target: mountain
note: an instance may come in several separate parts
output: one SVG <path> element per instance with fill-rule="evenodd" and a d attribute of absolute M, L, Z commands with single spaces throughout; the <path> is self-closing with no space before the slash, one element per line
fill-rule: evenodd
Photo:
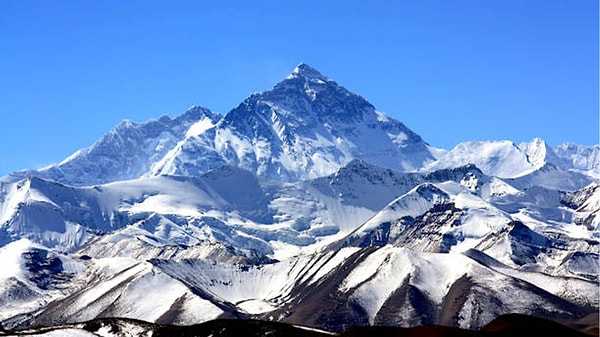
<path fill-rule="evenodd" d="M 127 319 L 163 324 L 192 325 L 219 319 L 258 319 L 320 329 L 315 334 L 344 331 L 356 326 L 444 326 L 467 329 L 485 329 L 498 316 L 515 313 L 551 319 L 574 328 L 592 328 L 599 309 L 600 203 L 598 148 L 568 144 L 552 148 L 540 139 L 517 145 L 509 141 L 469 141 L 449 151 L 433 148 L 400 122 L 384 115 L 365 100 L 303 63 L 285 79 L 266 92 L 253 94 L 223 117 L 198 106 L 173 119 L 166 117 L 144 123 L 123 122 L 93 145 L 52 166 L 36 171 L 21 171 L 0 179 L 0 324 L 3 329 L 55 326 L 118 316 L 125 329 L 155 329 L 148 323 L 133 323 Z M 512 324 L 512 318 L 491 325 L 491 330 Z M 275 324 L 267 329 L 285 329 Z"/>
<path fill-rule="evenodd" d="M 193 159 L 201 156 L 219 158 L 214 166 L 223 162 L 240 167 L 273 180 L 295 181 L 299 179 L 314 178 L 330 174 L 354 159 L 360 159 L 385 167 L 403 171 L 413 170 L 434 159 L 432 152 L 421 138 L 401 123 L 377 111 L 368 101 L 337 84 L 306 64 L 300 64 L 290 76 L 270 90 L 252 95 L 226 115 L 215 127 L 199 137 L 186 138 L 181 146 L 159 165 L 153 167 L 152 174 L 173 174 L 196 175 L 207 171 L 206 162 Z"/>
<path fill-rule="evenodd" d="M 62 162 L 37 171 L 17 172 L 4 181 L 14 181 L 29 176 L 37 176 L 70 185 L 84 186 L 137 178 L 144 176 L 173 175 L 197 176 L 226 164 L 240 167 L 272 180 L 289 181 L 318 177 L 330 174 L 354 159 L 360 159 L 385 167 L 403 171 L 416 169 L 434 160 L 433 150 L 416 134 L 400 122 L 381 113 L 363 98 L 350 92 L 306 64 L 300 64 L 287 78 L 268 91 L 252 95 L 223 117 L 202 107 L 193 107 L 181 116 L 173 120 L 166 116 L 141 124 L 124 121 L 89 148 L 78 151 Z"/>
<path fill-rule="evenodd" d="M 438 157 L 436 161 L 429 163 L 423 170 L 428 171 L 474 164 L 487 174 L 501 178 L 519 178 L 548 167 L 588 176 L 594 179 L 600 178 L 600 145 L 588 147 L 574 144 L 566 143 L 553 148 L 547 144 L 542 139 L 536 138 L 530 142 L 517 145 L 508 140 L 500 141 L 470 141 L 459 144 L 454 148 Z M 566 187 L 573 188 L 581 188 L 584 183 Z"/>
<path fill-rule="evenodd" d="M 58 164 L 49 166 L 38 171 L 22 171 L 13 173 L 6 180 L 13 181 L 30 176 L 35 176 L 52 180 L 70 185 L 84 186 L 137 178 L 147 173 L 155 163 L 160 160 L 185 137 L 199 130 L 209 127 L 221 117 L 205 108 L 199 107 L 192 107 L 179 117 L 172 119 L 166 116 L 140 124 L 126 120 L 122 122 L 91 146 L 76 152 Z"/>

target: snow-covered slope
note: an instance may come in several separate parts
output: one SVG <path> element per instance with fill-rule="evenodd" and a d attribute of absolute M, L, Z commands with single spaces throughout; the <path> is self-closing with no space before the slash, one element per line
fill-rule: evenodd
<path fill-rule="evenodd" d="M 260 180 L 250 172 L 231 166 L 223 166 L 198 177 L 162 176 L 123 181 L 90 187 L 72 187 L 34 177 L 7 184 L 0 184 L 0 208 L 2 212 L 0 232 L 0 242 L 6 243 L 25 237 L 51 248 L 66 252 L 75 250 L 89 243 L 94 243 L 85 247 L 97 256 L 119 252 L 139 257 L 153 258 L 156 252 L 167 253 L 150 247 L 184 245 L 209 256 L 221 256 L 225 259 L 242 256 L 249 259 L 276 258 L 297 254 L 301 247 L 319 246 L 344 236 L 361 224 L 389 202 L 407 191 L 417 182 L 446 176 L 447 173 L 427 176 L 397 172 L 356 161 L 330 176 L 294 184 Z"/>
<path fill-rule="evenodd" d="M 464 253 L 426 253 L 394 245 L 372 246 L 362 248 L 348 247 L 295 257 L 274 264 L 251 266 L 195 259 L 170 260 L 154 259 L 147 263 L 128 258 L 87 258 L 80 263 L 86 268 L 64 284 L 72 288 L 71 293 L 53 302 L 34 315 L 21 316 L 4 323 L 46 325 L 73 321 L 72 316 L 85 320 L 97 317 L 126 317 L 161 323 L 166 322 L 189 324 L 218 317 L 274 318 L 291 323 L 318 327 L 332 331 L 340 331 L 352 325 L 377 324 L 408 326 L 423 324 L 444 324 L 477 329 L 498 315 L 510 312 L 530 314 L 544 314 L 548 317 L 576 317 L 582 313 L 591 313 L 597 305 L 597 282 L 580 277 L 558 277 L 508 266 L 477 250 L 469 250 Z"/>
<path fill-rule="evenodd" d="M 281 320 L 335 330 L 345 329 L 350 323 L 407 325 L 440 323 L 477 328 L 497 315 L 511 311 L 532 314 L 539 303 L 546 303 L 548 316 L 557 310 L 565 319 L 597 308 L 598 227 L 595 220 L 597 183 L 569 193 L 538 187 L 519 190 L 506 181 L 488 177 L 473 165 L 423 174 L 397 172 L 355 160 L 330 176 L 293 184 L 261 180 L 248 171 L 225 165 L 198 178 L 161 176 L 88 187 L 70 187 L 36 178 L 4 185 L 5 242 L 20 236 L 72 253 L 60 260 L 78 261 L 69 281 L 58 290 L 42 290 L 28 282 L 18 291 L 48 299 L 41 302 L 30 299 L 20 312 L 8 311 L 3 325 L 51 324 L 77 317 L 89 319 L 114 315 L 157 322 L 194 323 L 194 319 L 207 320 L 224 314 L 234 317 L 276 317 Z M 314 318 L 303 316 L 308 304 L 300 300 L 313 292 L 312 288 L 333 290 L 337 300 L 326 302 Z M 139 299 L 151 289 L 161 289 L 161 305 L 152 309 Z M 519 292 L 521 297 L 517 303 L 502 295 L 506 292 Z M 5 260 L 20 260 L 25 248 Z M 449 304 L 449 296 L 460 296 L 458 304 Z M 495 298 L 493 302 L 480 302 L 478 297 Z M 492 306 L 493 310 L 481 312 L 483 306 Z M 461 261 L 455 267 L 447 261 Z M 191 317 L 193 311 L 205 313 Z"/>
<path fill-rule="evenodd" d="M 189 324 L 199 321 L 203 321 L 218 318 L 224 311 L 216 305 L 196 294 L 192 290 L 182 283 L 157 270 L 149 263 L 126 258 L 111 258 L 109 259 L 93 259 L 86 261 L 87 269 L 78 275 L 72 282 L 85 282 L 85 285 L 59 301 L 47 306 L 44 311 L 37 316 L 34 324 L 49 325 L 71 320 L 74 316 L 79 321 L 90 320 L 97 317 L 118 317 L 138 319 L 159 323 L 166 322 L 178 324 Z"/>
<path fill-rule="evenodd" d="M 70 257 L 62 256 L 26 239 L 22 239 L 6 245 L 0 248 L 0 260 L 2 264 L 0 271 L 0 301 L 1 305 L 0 316 L 0 322 L 8 320 L 33 312 L 45 307 L 53 300 L 63 297 L 70 292 L 69 285 L 66 281 L 84 269 L 83 264 Z"/>
<path fill-rule="evenodd" d="M 203 245 L 205 241 L 216 243 L 222 242 L 239 255 L 242 251 L 249 254 L 276 255 L 275 248 L 285 250 L 285 245 L 296 247 L 314 244 L 318 238 L 337 233 L 342 226 L 354 227 L 374 212 L 363 206 L 343 206 L 327 208 L 327 204 L 334 204 L 335 200 L 316 191 L 303 190 L 304 182 L 293 185 L 274 182 L 261 185 L 255 176 L 244 170 L 225 165 L 198 178 L 165 176 L 118 182 L 90 187 L 72 187 L 34 177 L 10 184 L 2 184 L 0 241 L 4 244 L 24 237 L 61 251 L 72 251 L 87 243 L 124 245 L 123 239 L 143 240 L 151 245 Z M 284 245 L 280 247 L 270 242 L 276 241 Z"/>

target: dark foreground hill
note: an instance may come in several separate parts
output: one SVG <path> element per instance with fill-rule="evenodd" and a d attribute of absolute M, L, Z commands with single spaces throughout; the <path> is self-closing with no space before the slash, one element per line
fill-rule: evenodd
<path fill-rule="evenodd" d="M 241 336 L 254 337 L 264 336 L 279 337 L 323 337 L 328 336 L 351 337 L 432 337 L 494 337 L 549 336 L 577 337 L 598 336 L 597 316 L 587 322 L 581 322 L 582 332 L 555 322 L 531 316 L 516 314 L 509 314 L 498 317 L 478 331 L 435 325 L 408 328 L 376 326 L 364 327 L 353 327 L 340 334 L 277 322 L 250 320 L 220 319 L 190 326 L 161 325 L 137 320 L 118 318 L 103 318 L 81 323 L 14 331 L 0 331 L 0 336 L 111 336 L 121 337 L 146 336 L 160 337 L 169 336 L 194 337 L 237 337 Z"/>

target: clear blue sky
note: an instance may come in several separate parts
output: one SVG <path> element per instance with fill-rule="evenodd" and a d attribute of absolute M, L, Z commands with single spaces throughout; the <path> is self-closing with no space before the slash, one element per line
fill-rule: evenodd
<path fill-rule="evenodd" d="M 433 146 L 449 149 L 464 140 L 510 139 L 517 143 L 539 136 L 554 146 L 568 141 L 588 145 L 598 144 L 598 0 L 524 0 L 300 1 L 207 1 L 59 0 L 51 1 L 1 0 L 0 5 L 0 177 L 16 169 L 33 168 L 60 161 L 78 149 L 90 145 L 124 118 L 140 122 L 166 114 L 175 117 L 194 104 L 225 113 L 253 92 L 267 90 L 290 73 L 297 64 L 304 61 L 352 91 L 362 95 L 382 111 L 404 122 Z"/>

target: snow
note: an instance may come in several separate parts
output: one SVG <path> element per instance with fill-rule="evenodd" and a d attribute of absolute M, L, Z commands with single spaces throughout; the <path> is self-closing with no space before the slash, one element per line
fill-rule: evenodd
<path fill-rule="evenodd" d="M 508 140 L 498 141 L 469 141 L 461 143 L 449 151 L 430 149 L 432 154 L 437 160 L 425 166 L 424 171 L 432 171 L 437 169 L 459 167 L 470 163 L 474 164 L 486 174 L 500 178 L 516 178 L 525 176 L 543 168 L 549 164 L 562 170 L 576 172 L 598 179 L 600 175 L 600 145 L 589 147 L 566 143 L 553 148 L 547 145 L 542 139 L 535 138 L 530 142 L 517 145 Z"/>
<path fill-rule="evenodd" d="M 527 143 L 521 143 L 518 147 L 525 152 L 528 160 L 535 168 L 540 168 L 546 164 L 546 158 L 548 154 L 547 144 L 543 140 L 539 138 L 534 138 L 531 142 Z"/>
<path fill-rule="evenodd" d="M 343 292 L 352 291 L 352 297 L 356 299 L 367 312 L 370 324 L 374 323 L 374 319 L 381 307 L 394 291 L 400 287 L 410 275 L 410 283 L 424 292 L 436 303 L 440 303 L 451 285 L 459 278 L 469 272 L 468 266 L 472 263 L 469 259 L 459 254 L 439 254 L 423 253 L 419 254 L 406 248 L 389 246 L 380 248 L 355 267 L 345 280 L 341 284 L 339 290 Z"/>
<path fill-rule="evenodd" d="M 78 317 L 84 320 L 95 318 L 104 310 L 103 304 L 112 303 L 118 295 L 111 292 L 111 290 L 120 284 L 137 275 L 147 271 L 148 266 L 140 263 L 131 267 L 116 275 L 111 277 L 107 280 L 95 285 L 94 287 L 82 294 L 74 301 L 71 307 L 74 309 L 84 308 Z M 110 296 L 105 299 L 106 295 Z"/>
<path fill-rule="evenodd" d="M 299 255 L 307 251 L 307 247 L 300 247 L 296 245 L 283 242 L 279 241 L 270 241 L 269 243 L 275 252 L 272 255 L 273 258 L 280 261 L 289 259 Z"/>
<path fill-rule="evenodd" d="M 510 141 L 506 140 L 504 141 L 471 141 L 458 144 L 456 147 L 440 157 L 434 162 L 426 166 L 425 170 L 430 171 L 439 169 L 459 167 L 469 164 L 474 164 L 483 171 L 486 175 L 495 176 L 501 178 L 516 178 L 533 172 L 536 168 L 528 160 L 527 155 L 520 150 L 517 146 Z"/>
<path fill-rule="evenodd" d="M 488 183 L 481 187 L 480 193 L 481 197 L 485 200 L 489 200 L 495 197 L 501 197 L 507 195 L 513 195 L 521 193 L 518 189 L 510 185 L 504 181 L 493 176 Z"/>
<path fill-rule="evenodd" d="M 497 209 L 490 207 L 488 203 L 477 197 L 467 193 L 460 193 L 454 198 L 455 206 L 466 211 L 461 219 L 461 232 L 467 237 L 475 237 L 479 238 L 493 232 L 497 232 L 501 228 L 502 228 L 511 220 L 509 216 Z"/>
<path fill-rule="evenodd" d="M 96 337 L 99 335 L 87 331 L 82 329 L 74 328 L 62 328 L 53 330 L 39 333 L 35 333 L 34 337 L 35 336 L 44 337 Z M 110 336 L 108 335 L 104 334 L 100 336 Z M 12 336 L 10 335 L 3 335 L 4 336 Z M 114 337 L 114 334 L 109 335 Z"/>
<path fill-rule="evenodd" d="M 309 283 L 310 285 L 322 279 L 326 275 L 336 268 L 340 266 L 346 259 L 361 249 L 357 247 L 346 247 L 341 249 L 334 253 L 332 257 L 328 259 L 326 263 L 318 266 L 316 273 L 312 277 Z"/>
<path fill-rule="evenodd" d="M 210 302 L 197 296 L 193 296 L 191 293 L 187 292 L 184 296 L 184 302 L 183 306 L 180 310 L 178 317 L 172 324 L 183 325 L 197 324 L 201 322 L 217 319 L 223 314 L 223 311 Z"/>
<path fill-rule="evenodd" d="M 330 332 L 323 330 L 309 327 L 298 325 L 293 325 L 294 327 L 305 330 L 310 331 L 317 332 L 317 333 L 333 335 L 337 335 L 336 333 Z"/>
<path fill-rule="evenodd" d="M 0 268 L 0 282 L 13 277 L 19 278 L 23 277 L 23 259 L 22 254 L 34 247 L 38 248 L 39 246 L 26 239 L 21 239 L 10 243 L 5 246 L 0 248 L 0 261 L 2 261 L 2 268 Z"/>
<path fill-rule="evenodd" d="M 390 203 L 383 209 L 368 220 L 365 224 L 358 228 L 355 232 L 359 233 L 369 231 L 384 223 L 394 221 L 403 217 L 408 216 L 415 217 L 424 213 L 433 207 L 433 206 L 449 199 L 449 196 L 433 184 L 426 183 L 417 186 L 408 192 Z"/>
<path fill-rule="evenodd" d="M 264 300 L 249 299 L 241 302 L 237 303 L 237 307 L 249 314 L 258 314 L 272 311 L 276 309 L 276 306 Z"/>
<path fill-rule="evenodd" d="M 34 279 L 31 271 L 26 268 L 26 260 L 24 254 L 39 251 L 42 256 L 47 251 L 49 256 L 59 258 L 61 262 L 64 273 L 80 273 L 84 268 L 80 263 L 67 256 L 58 255 L 38 244 L 34 243 L 27 239 L 21 239 L 10 243 L 0 248 L 0 261 L 2 262 L 0 270 L 0 308 L 0 321 L 19 315 L 35 311 L 41 308 L 51 301 L 64 296 L 65 290 L 60 287 L 51 286 L 47 288 L 42 286 Z M 48 276 L 53 277 L 50 273 Z"/>
<path fill-rule="evenodd" d="M 376 164 L 400 170 L 413 170 L 434 159 L 427 145 L 415 134 L 398 121 L 384 115 L 362 98 L 349 92 L 306 65 L 300 65 L 292 75 L 269 91 L 252 95 L 212 126 L 212 120 L 192 125 L 184 137 L 163 157 L 154 162 L 150 175 L 167 174 L 201 174 L 226 163 L 238 166 L 273 180 L 290 181 L 320 177 L 332 173 L 355 158 L 367 160 Z M 340 101 L 320 99 L 320 93 L 325 91 L 340 96 Z M 350 100 L 353 104 L 342 104 L 341 99 Z M 351 115 L 351 119 L 339 117 L 343 115 Z"/>
<path fill-rule="evenodd" d="M 417 259 L 419 258 L 423 259 L 423 262 L 415 262 L 418 266 L 418 272 L 412 282 L 423 291 L 428 294 L 431 299 L 436 303 L 440 303 L 453 283 L 459 278 L 472 273 L 472 262 L 463 255 L 450 253 L 448 254 L 424 253 L 426 254 L 415 254 Z"/>
<path fill-rule="evenodd" d="M 458 318 L 458 323 L 457 321 L 458 327 L 463 329 L 467 329 L 471 328 L 471 323 L 474 317 L 472 317 L 474 312 L 476 311 L 475 303 L 477 302 L 476 295 L 472 293 L 468 295 L 468 296 L 464 304 L 459 313 Z"/>
<path fill-rule="evenodd" d="M 15 215 L 18 211 L 21 206 L 27 199 L 29 195 L 29 191 L 28 186 L 24 185 L 26 181 L 22 181 L 18 183 L 6 184 L 0 184 L 0 192 L 5 201 L 0 203 L 0 223 L 4 224 L 10 221 Z"/>
<path fill-rule="evenodd" d="M 312 284 L 319 281 L 328 273 L 339 266 L 339 262 L 356 252 L 356 248 L 346 248 L 335 254 L 324 255 L 316 253 L 312 255 L 304 255 L 267 265 L 242 267 L 226 263 L 210 262 L 199 260 L 191 260 L 179 262 L 169 261 L 161 261 L 156 267 L 175 278 L 184 280 L 194 286 L 204 290 L 220 301 L 232 303 L 247 313 L 256 314 L 268 312 L 278 308 L 297 284 L 305 282 Z M 198 270 L 203 270 L 199 274 Z"/>
<path fill-rule="evenodd" d="M 593 189 L 595 188 L 597 192 L 594 192 L 584 203 L 580 208 L 580 210 L 588 212 L 592 212 L 600 210 L 600 181 L 599 181 L 594 184 L 590 184 L 587 188 Z"/>
<path fill-rule="evenodd" d="M 179 283 L 171 282 L 172 279 L 162 273 L 153 271 L 137 278 L 135 282 L 131 282 L 121 296 L 127 298 L 129 303 L 134 303 L 136 304 L 121 311 L 121 317 L 132 318 L 143 318 L 150 321 L 155 321 L 171 308 L 173 298 L 180 298 L 187 291 L 187 287 Z"/>
<path fill-rule="evenodd" d="M 584 146 L 571 143 L 565 143 L 554 148 L 554 151 L 557 156 L 566 162 L 566 168 L 585 173 L 598 179 L 600 179 L 600 145 L 588 146 Z"/>
<path fill-rule="evenodd" d="M 362 207 L 350 205 L 344 205 L 340 203 L 339 199 L 325 195 L 314 189 L 309 189 L 312 195 L 320 202 L 319 209 L 317 209 L 317 216 L 323 226 L 333 226 L 339 229 L 338 235 L 331 239 L 333 240 L 346 235 L 373 216 L 374 212 L 365 207 Z M 298 216 L 302 216 L 302 213 L 298 213 Z M 290 215 L 295 215 L 291 211 Z"/>
<path fill-rule="evenodd" d="M 286 79 L 290 79 L 298 77 L 302 77 L 312 81 L 316 81 L 318 83 L 323 83 L 328 80 L 325 76 L 320 73 L 315 69 L 304 63 L 300 63 L 300 64 L 296 66 L 292 72 Z"/>
<path fill-rule="evenodd" d="M 109 311 L 111 316 L 145 320 L 153 322 L 157 320 L 174 308 L 174 304 L 177 303 L 177 319 L 180 324 L 187 324 L 196 323 L 217 318 L 223 311 L 209 301 L 200 298 L 192 293 L 187 286 L 156 269 L 151 264 L 128 258 L 91 259 L 88 269 L 79 273 L 72 281 L 74 288 L 78 284 L 85 284 L 84 288 L 78 290 L 69 300 L 67 307 L 63 307 L 61 314 L 65 317 L 76 317 L 80 321 L 89 320 Z"/>
<path fill-rule="evenodd" d="M 184 180 L 178 180 L 167 177 L 156 177 L 152 178 L 145 178 L 134 181 L 113 183 L 106 185 L 106 189 L 101 200 L 102 206 L 106 209 L 113 209 L 118 207 L 121 210 L 128 211 L 133 213 L 146 212 L 152 213 L 156 212 L 164 214 L 181 214 L 185 216 L 189 216 L 200 215 L 197 209 L 201 206 L 211 208 L 218 207 L 220 200 L 209 190 L 199 188 Z"/>
<path fill-rule="evenodd" d="M 77 150 L 72 154 L 59 163 L 58 166 L 64 165 L 70 162 L 75 160 L 85 154 L 84 150 Z M 49 169 L 53 166 L 48 166 L 43 169 L 47 170 Z"/>
<path fill-rule="evenodd" d="M 106 325 L 99 328 L 95 333 L 97 336 L 106 337 L 150 337 L 153 335 L 153 331 L 142 326 L 124 321 L 119 321 L 115 323 L 116 327 L 112 325 Z"/>
<path fill-rule="evenodd" d="M 185 138 L 196 137 L 203 133 L 210 128 L 214 126 L 213 121 L 209 118 L 205 118 L 201 120 L 190 126 L 188 130 L 185 135 Z"/>

